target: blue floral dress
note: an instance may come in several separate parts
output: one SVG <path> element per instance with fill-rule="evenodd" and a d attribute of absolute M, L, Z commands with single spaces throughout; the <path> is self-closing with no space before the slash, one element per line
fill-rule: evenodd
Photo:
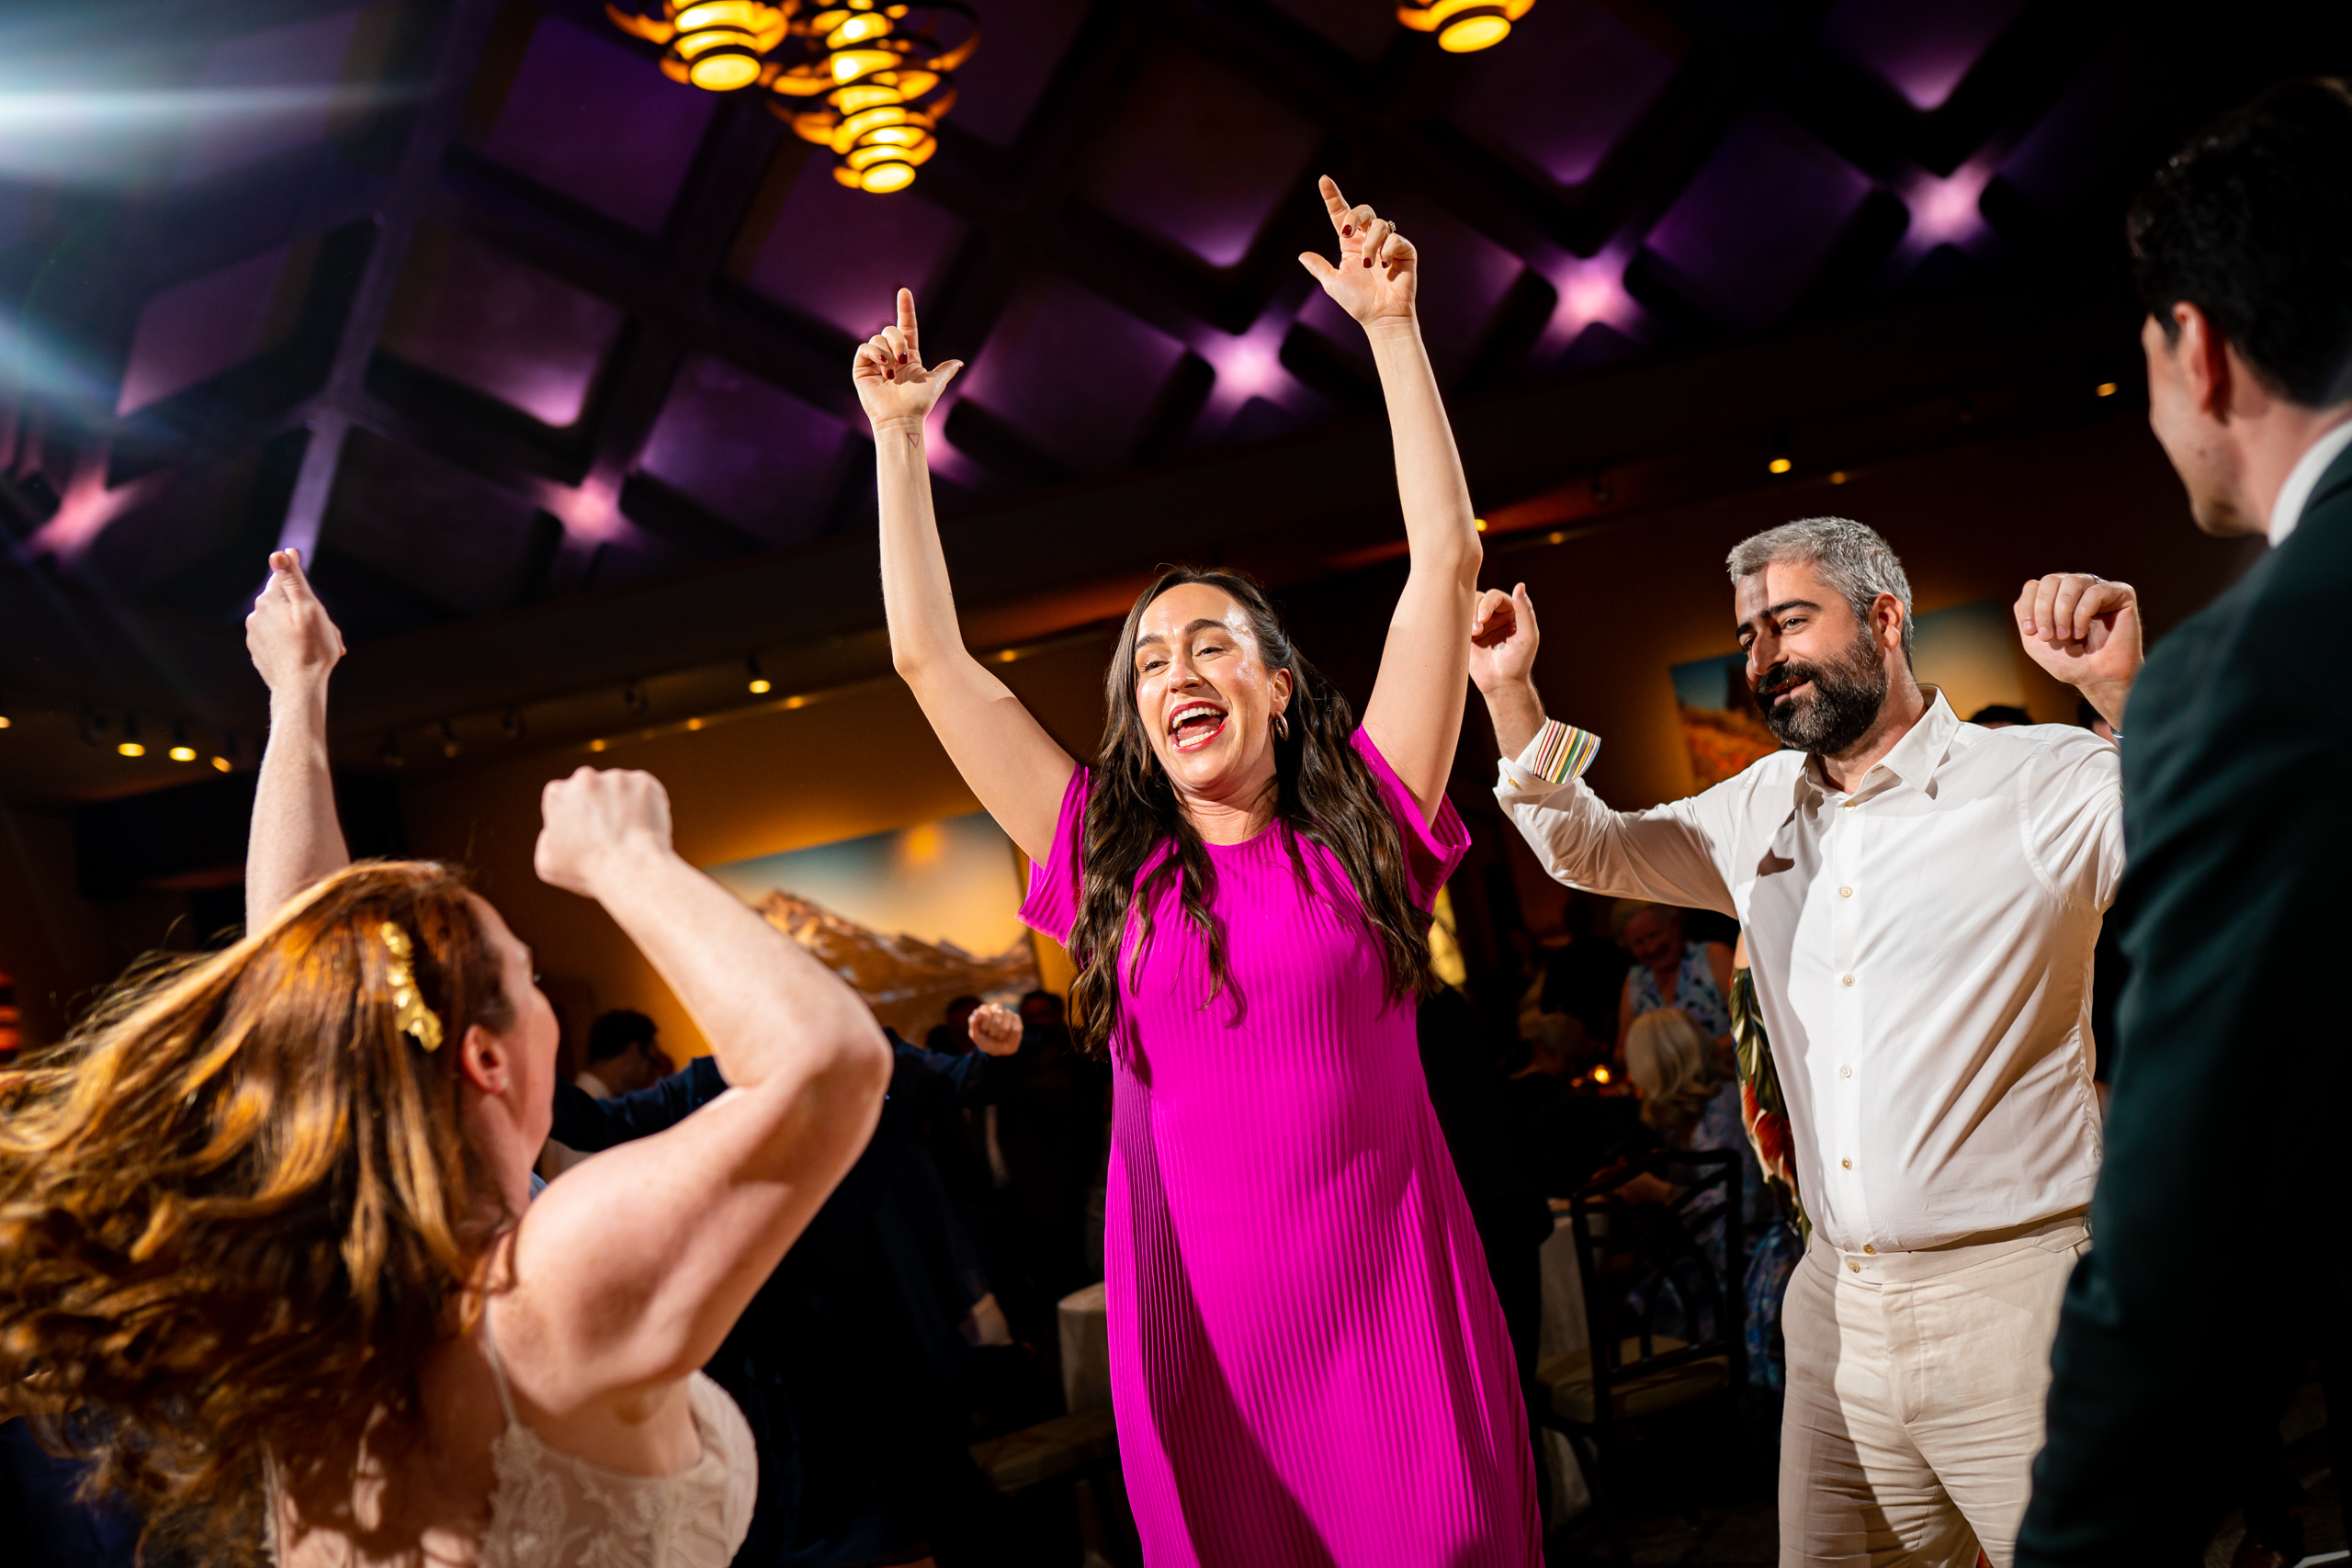
<path fill-rule="evenodd" d="M 1630 971 L 1632 1014 L 1636 1017 L 1671 1006 L 1682 1010 L 1713 1039 L 1732 1033 L 1732 1019 L 1728 1003 L 1715 979 L 1703 943 L 1689 942 L 1676 976 L 1675 997 L 1670 1002 L 1662 998 L 1656 976 L 1645 966 L 1635 964 Z"/>
<path fill-rule="evenodd" d="M 1777 1391 L 1785 1385 L 1785 1355 L 1781 1334 L 1781 1310 L 1788 1279 L 1803 1252 L 1803 1245 L 1768 1189 L 1742 1118 L 1741 1087 L 1736 1078 L 1726 1081 L 1706 1105 L 1685 1146 L 1695 1151 L 1736 1150 L 1741 1157 L 1741 1233 L 1744 1259 L 1741 1277 L 1747 1371 L 1750 1383 Z"/>

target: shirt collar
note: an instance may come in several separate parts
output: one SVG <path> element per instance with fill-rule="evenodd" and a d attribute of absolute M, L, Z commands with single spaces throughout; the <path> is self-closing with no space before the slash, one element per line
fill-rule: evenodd
<path fill-rule="evenodd" d="M 2316 486 L 2329 466 L 2352 442 L 2352 418 L 2346 418 L 2320 436 L 2295 465 L 2282 485 L 2270 513 L 2267 533 L 2272 547 L 2283 544 L 2296 528 Z"/>
<path fill-rule="evenodd" d="M 1876 787 L 1875 775 L 1883 769 L 1914 789 L 1927 791 L 1961 724 L 1939 688 L 1928 684 L 1920 688 L 1930 699 L 1925 713 L 1865 776 L 1853 794 L 1858 797 Z M 1814 779 L 1828 793 L 1837 793 L 1828 786 L 1817 756 L 1807 760 Z"/>

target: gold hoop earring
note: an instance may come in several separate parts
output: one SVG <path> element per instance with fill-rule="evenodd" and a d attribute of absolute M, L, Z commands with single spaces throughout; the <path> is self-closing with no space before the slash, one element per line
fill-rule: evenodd
<path fill-rule="evenodd" d="M 1286 716 L 1279 713 L 1273 716 L 1273 728 L 1278 739 L 1288 740 L 1290 732 Z"/>

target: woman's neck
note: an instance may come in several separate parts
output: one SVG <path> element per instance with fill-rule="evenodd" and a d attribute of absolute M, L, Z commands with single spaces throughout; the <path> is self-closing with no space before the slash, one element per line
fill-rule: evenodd
<path fill-rule="evenodd" d="M 1226 845 L 1246 842 L 1264 829 L 1275 817 L 1279 795 L 1277 780 L 1270 774 L 1260 785 L 1224 798 L 1180 794 L 1179 804 L 1188 822 L 1205 843 Z"/>

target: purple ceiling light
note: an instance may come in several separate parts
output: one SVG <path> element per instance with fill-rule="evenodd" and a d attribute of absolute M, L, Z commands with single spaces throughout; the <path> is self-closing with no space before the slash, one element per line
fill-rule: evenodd
<path fill-rule="evenodd" d="M 1281 350 L 1292 321 L 1278 309 L 1262 316 L 1249 331 L 1237 336 L 1206 330 L 1193 339 L 1193 349 L 1211 365 L 1216 375 L 1203 417 L 1204 426 L 1213 431 L 1226 427 L 1253 398 L 1284 408 L 1295 406 L 1304 389 L 1281 363 Z"/>
<path fill-rule="evenodd" d="M 1596 0 L 1548 0 L 1521 24 L 1522 42 L 1465 64 L 1450 118 L 1498 152 L 1535 168 L 1563 188 L 1584 185 L 1658 97 L 1679 69 L 1679 52 L 1633 27 Z"/>
<path fill-rule="evenodd" d="M 1870 179 L 1812 137 L 1777 116 L 1758 113 L 1740 124 L 1726 137 L 1647 237 L 1646 248 L 1679 290 L 1723 325 L 1737 332 L 1761 331 L 1785 315 L 1834 249 L 1844 229 L 1871 189 Z"/>
<path fill-rule="evenodd" d="M 1929 6 L 1916 0 L 1846 0 L 1822 23 L 1821 39 L 1881 77 L 1921 112 L 1932 112 L 1945 104 L 1977 62 L 2026 6 L 2027 0 L 1939 0 Z"/>
<path fill-rule="evenodd" d="M 1213 267 L 1231 267 L 1245 259 L 1278 202 L 1298 197 L 1322 132 L 1310 119 L 1211 62 L 1188 51 L 1158 56 L 1128 87 L 1119 114 L 1104 133 L 1087 179 L 1086 193 L 1103 210 L 1139 229 L 1172 242 Z"/>
<path fill-rule="evenodd" d="M 384 351 L 486 393 L 555 428 L 568 427 L 579 419 L 598 372 L 623 323 L 622 310 L 464 235 L 430 225 L 423 231 L 403 271 L 379 341 Z"/>
<path fill-rule="evenodd" d="M 1903 240 L 1903 252 L 1914 259 L 1942 244 L 1968 250 L 1991 232 L 1980 209 L 1981 197 L 1995 174 L 1995 160 L 1981 156 L 1959 166 L 1950 176 L 1938 177 L 1920 171 L 1898 188 L 1910 214 L 1910 222 Z"/>
<path fill-rule="evenodd" d="M 1569 255 L 1538 267 L 1557 292 L 1557 305 L 1533 353 L 1538 359 L 1548 358 L 1569 350 L 1588 330 L 1597 325 L 1631 339 L 1640 329 L 1643 311 L 1624 288 L 1623 276 L 1634 249 L 1628 244 L 1616 243 L 1589 259 Z"/>
<path fill-rule="evenodd" d="M 484 156 L 577 201 L 646 232 L 662 228 L 717 107 L 709 96 L 666 81 L 617 44 L 550 17 L 536 26 L 482 149 Z"/>
<path fill-rule="evenodd" d="M 299 308 L 303 276 L 288 277 L 290 247 L 279 246 L 205 276 L 174 286 L 151 298 L 141 309 L 115 412 L 124 416 L 257 356 L 290 327 L 293 310 Z"/>

